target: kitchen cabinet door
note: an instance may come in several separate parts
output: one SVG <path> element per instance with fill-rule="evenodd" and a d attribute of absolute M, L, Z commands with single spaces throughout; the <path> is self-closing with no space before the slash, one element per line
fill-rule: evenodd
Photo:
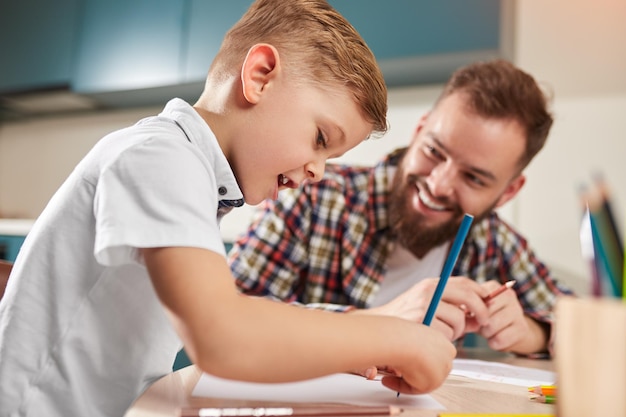
<path fill-rule="evenodd" d="M 502 0 L 393 0 L 389 1 L 377 0 L 328 0 L 332 5 L 347 18 L 363 37 L 376 56 L 389 86 L 413 85 L 445 82 L 456 68 L 473 61 L 503 56 L 509 46 L 502 44 L 512 29 L 512 22 L 505 21 L 510 11 Z"/>
<path fill-rule="evenodd" d="M 79 21 L 81 0 L 1 0 L 0 5 L 0 50 L 2 54 L 0 61 L 0 93 L 29 91 L 39 89 L 66 86 L 70 83 L 75 56 Z"/>
<path fill-rule="evenodd" d="M 83 93 L 91 93 L 132 90 L 178 84 L 182 81 L 181 56 L 185 49 L 189 0 L 84 0 L 84 9 L 79 33 L 78 58 L 74 80 L 74 90 Z"/>
<path fill-rule="evenodd" d="M 345 16 L 360 33 L 376 56 L 389 86 L 415 85 L 445 82 L 456 68 L 473 61 L 503 56 L 509 46 L 502 43 L 512 29 L 512 22 L 504 21 L 510 9 L 500 0 L 329 0 L 330 4 Z M 223 36 L 251 4 L 252 0 L 231 0 L 227 2 L 215 2 L 203 0 L 191 0 L 189 24 L 189 39 L 186 62 L 185 81 L 190 82 L 203 80 L 211 62 L 218 50 Z"/>
<path fill-rule="evenodd" d="M 184 62 L 185 68 L 185 80 L 189 82 L 204 81 L 211 63 L 218 51 L 225 34 L 240 18 L 251 4 L 252 0 L 209 1 L 203 0 L 191 0 L 189 12 L 188 43 Z"/>

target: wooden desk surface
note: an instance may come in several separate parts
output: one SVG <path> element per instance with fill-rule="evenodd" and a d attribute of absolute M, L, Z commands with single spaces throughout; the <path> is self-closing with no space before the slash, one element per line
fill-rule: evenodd
<path fill-rule="evenodd" d="M 445 383 L 430 394 L 445 407 L 447 412 L 498 413 L 556 414 L 556 405 L 537 403 L 529 400 L 526 387 L 476 380 L 455 376 L 449 376 Z M 135 403 L 126 413 L 124 417 L 176 417 L 180 407 L 260 406 L 258 401 L 251 402 L 191 397 L 191 393 L 202 373 L 199 369 L 192 365 L 168 375 L 155 382 Z M 488 360 L 515 365 L 553 371 L 553 361 L 520 358 L 500 353 L 468 350 L 461 353 L 458 357 Z M 401 417 L 436 417 L 442 410 L 405 409 Z M 269 406 L 282 404 L 269 403 L 263 404 Z"/>

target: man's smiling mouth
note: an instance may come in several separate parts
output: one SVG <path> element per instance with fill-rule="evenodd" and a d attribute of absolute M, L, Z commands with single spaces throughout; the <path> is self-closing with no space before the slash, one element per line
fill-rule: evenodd
<path fill-rule="evenodd" d="M 443 211 L 447 210 L 447 207 L 437 203 L 433 200 L 430 197 L 419 185 L 420 184 L 416 184 L 416 186 L 418 190 L 418 196 L 420 200 L 424 205 L 430 209 L 437 211 Z"/>

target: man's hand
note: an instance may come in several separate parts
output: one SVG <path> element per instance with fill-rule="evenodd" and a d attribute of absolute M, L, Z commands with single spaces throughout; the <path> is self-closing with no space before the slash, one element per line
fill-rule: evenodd
<path fill-rule="evenodd" d="M 500 351 L 509 351 L 522 354 L 534 353 L 545 350 L 547 342 L 547 333 L 541 325 L 529 317 L 525 315 L 514 290 L 508 289 L 491 300 L 487 301 L 489 316 L 488 322 L 479 329 L 478 333 L 486 339 L 490 348 Z M 490 292 L 498 288 L 501 284 L 496 281 L 487 281 L 482 285 Z"/>
<path fill-rule="evenodd" d="M 453 341 L 465 334 L 478 331 L 481 325 L 489 321 L 489 312 L 483 299 L 490 291 L 467 277 L 451 277 L 448 281 L 436 311 L 431 326 L 443 333 L 448 340 Z M 374 314 L 398 317 L 418 323 L 422 323 L 438 282 L 438 278 L 428 278 L 421 281 L 385 305 L 365 310 L 356 310 L 352 313 L 361 314 Z"/>

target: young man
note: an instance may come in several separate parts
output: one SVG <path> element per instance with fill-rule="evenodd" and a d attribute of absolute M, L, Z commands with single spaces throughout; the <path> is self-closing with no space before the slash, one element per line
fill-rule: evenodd
<path fill-rule="evenodd" d="M 450 79 L 432 110 L 420 119 L 409 146 L 390 154 L 374 167 L 328 166 L 322 182 L 283 192 L 277 201 L 267 201 L 245 235 L 236 243 L 229 255 L 229 262 L 238 285 L 245 293 L 268 296 L 313 307 L 367 314 L 385 314 L 422 322 L 446 256 L 464 213 L 475 215 L 474 223 L 443 294 L 432 325 L 440 330 L 452 341 L 474 331 L 486 338 L 490 348 L 524 354 L 546 353 L 550 346 L 552 312 L 557 296 L 570 292 L 556 282 L 544 264 L 537 259 L 524 238 L 498 217 L 494 210 L 514 197 L 525 183 L 523 170 L 544 145 L 553 121 L 547 107 L 547 100 L 532 77 L 506 61 L 498 60 L 461 67 Z M 515 286 L 489 302 L 482 300 L 487 294 L 509 280 L 516 280 Z"/>
<path fill-rule="evenodd" d="M 386 131 L 386 89 L 372 53 L 352 26 L 323 0 L 258 0 L 227 34 L 210 70 L 204 91 L 194 107 L 177 98 L 169 102 L 161 114 L 106 136 L 86 155 L 39 216 L 19 253 L 0 306 L 0 416 L 121 416 L 137 396 L 152 382 L 170 371 L 176 354 L 184 344 L 190 357 L 204 371 L 226 378 L 254 381 L 285 382 L 384 364 L 400 370 L 402 376 L 388 376 L 381 382 L 394 391 L 413 393 L 429 391 L 440 385 L 450 371 L 455 347 L 437 331 L 399 318 L 377 316 L 337 315 L 304 309 L 239 294 L 227 264 L 218 226 L 220 216 L 235 206 L 276 197 L 279 189 L 322 179 L 326 158 L 341 155 L 371 134 Z"/>

